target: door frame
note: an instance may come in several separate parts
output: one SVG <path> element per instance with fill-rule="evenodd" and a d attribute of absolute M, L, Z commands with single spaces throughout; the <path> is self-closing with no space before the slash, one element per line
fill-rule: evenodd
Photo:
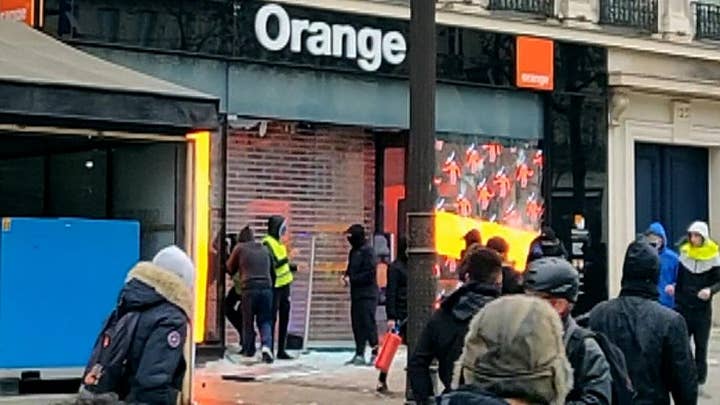
<path fill-rule="evenodd" d="M 611 122 L 608 143 L 608 182 L 609 242 L 609 265 L 608 283 L 610 298 L 618 295 L 620 289 L 622 264 L 626 247 L 635 237 L 635 176 L 635 143 L 639 142 L 683 146 L 708 147 L 708 200 L 710 226 L 716 236 L 720 230 L 720 127 L 707 127 L 691 124 L 689 113 L 678 116 L 678 107 L 689 106 L 686 102 L 672 101 L 675 113 L 672 123 L 657 121 L 628 119 Z M 616 94 L 615 97 L 629 97 Z"/>

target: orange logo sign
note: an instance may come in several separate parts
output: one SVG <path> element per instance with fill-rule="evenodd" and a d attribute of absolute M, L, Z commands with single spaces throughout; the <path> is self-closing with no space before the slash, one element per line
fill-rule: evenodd
<path fill-rule="evenodd" d="M 528 88 L 540 90 L 553 90 L 554 86 L 554 44 L 552 40 L 519 36 L 516 41 L 516 86 L 523 88 Z"/>
<path fill-rule="evenodd" d="M 0 19 L 7 19 L 17 21 L 22 21 L 31 26 L 34 26 L 34 10 L 35 0 L 0 0 Z"/>

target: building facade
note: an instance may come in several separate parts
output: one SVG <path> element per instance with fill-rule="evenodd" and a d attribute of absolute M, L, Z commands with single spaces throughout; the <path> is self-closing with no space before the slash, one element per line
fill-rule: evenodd
<path fill-rule="evenodd" d="M 533 207 L 553 226 L 570 251 L 575 246 L 585 263 L 582 310 L 618 291 L 622 258 L 627 242 L 652 219 L 667 221 L 672 237 L 679 237 L 682 222 L 692 218 L 709 219 L 714 232 L 720 223 L 712 208 L 716 192 L 711 168 L 717 165 L 714 148 L 715 73 L 720 54 L 711 41 L 720 31 L 720 14 L 713 4 L 691 7 L 681 1 L 570 0 L 519 2 L 508 0 L 438 2 L 438 129 L 436 184 L 439 211 L 462 213 L 490 222 L 537 227 L 541 219 L 532 217 Z M 290 219 L 291 243 L 301 267 L 295 289 L 292 328 L 296 334 L 304 333 L 309 267 L 314 264 L 310 340 L 335 341 L 349 338 L 346 292 L 337 283 L 347 252 L 341 229 L 356 221 L 380 233 L 400 234 L 403 230 L 404 164 L 408 122 L 407 74 L 408 2 L 397 0 L 173 1 L 47 0 L 43 30 L 90 53 L 164 79 L 219 96 L 227 119 L 225 140 L 214 145 L 218 163 L 214 175 L 214 235 L 235 232 L 248 222 L 264 234 L 264 221 L 270 213 L 283 213 Z M 553 86 L 546 90 L 520 88 L 517 84 L 517 38 L 527 36 L 554 40 Z M 660 207 L 686 203 L 661 200 L 689 193 L 667 174 L 690 152 L 694 170 L 704 174 L 693 187 L 702 203 L 661 212 Z M 500 194 L 503 174 L 513 178 L 512 190 L 486 204 L 478 195 L 485 184 L 493 184 L 486 194 Z M 220 310 L 208 315 L 207 341 L 221 338 Z M 524 169 L 535 172 L 526 184 L 516 176 L 524 163 L 532 163 L 539 150 L 542 158 Z M 451 276 L 453 264 L 451 252 L 440 265 L 442 277 Z M 488 162 L 480 168 L 469 160 L 476 148 Z M 643 178 L 637 172 L 648 173 L 643 165 L 654 165 L 659 174 Z M 208 291 L 209 306 L 219 304 L 218 290 Z M 218 257 L 214 281 L 223 280 Z M 702 147 L 690 150 L 673 149 L 673 145 Z M 506 153 L 490 161 L 493 149 Z M 477 191 L 469 205 L 464 200 Z"/>
<path fill-rule="evenodd" d="M 78 0 L 46 3 L 44 30 L 90 53 L 164 79 L 220 96 L 222 110 L 227 113 L 225 141 L 213 143 L 216 163 L 213 175 L 213 234 L 217 242 L 249 223 L 262 235 L 268 215 L 281 214 L 288 217 L 291 249 L 301 268 L 294 290 L 291 332 L 301 336 L 305 333 L 310 267 L 314 270 L 308 339 L 323 344 L 350 339 L 348 295 L 337 280 L 344 269 L 348 248 L 342 232 L 352 223 L 363 223 L 367 229 L 395 238 L 404 231 L 405 159 L 408 135 L 407 51 L 408 23 L 402 16 L 380 17 L 376 15 L 261 1 L 150 2 Z M 586 308 L 606 297 L 607 261 L 603 240 L 606 163 L 596 151 L 606 148 L 606 49 L 565 41 L 550 42 L 551 75 L 530 86 L 517 86 L 518 35 L 443 24 L 438 28 L 438 134 L 436 143 L 438 211 L 476 221 L 452 220 L 451 238 L 469 226 L 479 226 L 491 236 L 496 224 L 525 232 L 538 229 L 543 216 L 569 241 L 574 215 L 586 215 L 593 246 L 586 249 Z M 211 287 L 223 284 L 221 254 L 212 261 L 205 341 L 222 340 L 221 289 Z M 440 252 L 441 278 L 455 280 L 456 243 Z M 517 256 L 524 256 L 527 248 L 519 244 Z M 302 30 L 316 30 L 312 37 Z"/>

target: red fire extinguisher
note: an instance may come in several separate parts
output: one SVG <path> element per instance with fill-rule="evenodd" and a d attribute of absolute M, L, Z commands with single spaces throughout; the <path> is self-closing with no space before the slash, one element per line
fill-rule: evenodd
<path fill-rule="evenodd" d="M 394 329 L 386 335 L 382 346 L 375 363 L 375 368 L 387 374 L 399 347 L 402 343 L 402 339 L 399 334 L 399 327 L 397 324 Z"/>

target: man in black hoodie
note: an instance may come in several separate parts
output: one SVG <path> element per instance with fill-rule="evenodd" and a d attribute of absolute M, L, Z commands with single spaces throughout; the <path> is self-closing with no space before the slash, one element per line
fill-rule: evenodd
<path fill-rule="evenodd" d="M 365 352 L 366 344 L 370 345 L 372 352 L 371 364 L 373 364 L 378 350 L 378 337 L 375 313 L 378 301 L 378 288 L 376 274 L 377 263 L 373 249 L 367 242 L 363 225 L 356 224 L 347 229 L 348 239 L 351 246 L 348 259 L 348 266 L 344 277 L 345 283 L 349 282 L 351 295 L 351 322 L 356 345 L 356 354 L 349 363 L 355 365 L 365 365 Z"/>
<path fill-rule="evenodd" d="M 237 244 L 227 262 L 228 272 L 233 276 L 234 288 L 242 298 L 242 311 L 243 355 L 253 358 L 256 350 L 255 343 L 254 320 L 257 324 L 261 339 L 261 347 L 263 362 L 272 363 L 274 359 L 272 349 L 272 320 L 273 296 L 271 276 L 271 260 L 268 248 L 255 241 L 252 229 L 247 225 L 240 233 Z"/>
<path fill-rule="evenodd" d="M 451 388 L 454 363 L 460 356 L 469 324 L 474 315 L 489 302 L 500 296 L 502 281 L 502 259 L 495 251 L 473 244 L 460 264 L 460 270 L 467 274 L 468 282 L 447 298 L 432 316 L 422 333 L 415 349 L 408 361 L 408 375 L 415 401 L 419 404 L 432 403 L 434 395 L 430 373 L 430 367 L 433 361 L 437 359 L 439 363 L 439 376 L 447 393 Z"/>
<path fill-rule="evenodd" d="M 589 313 L 589 325 L 591 330 L 602 333 L 608 337 L 624 354 L 630 379 L 637 394 L 634 405 L 670 405 L 670 393 L 675 404 L 696 404 L 698 392 L 696 371 L 691 353 L 685 320 L 679 314 L 663 306 L 658 302 L 659 294 L 657 290 L 660 263 L 657 251 L 642 238 L 630 244 L 626 253 L 623 266 L 622 287 L 619 297 L 598 305 Z"/>

